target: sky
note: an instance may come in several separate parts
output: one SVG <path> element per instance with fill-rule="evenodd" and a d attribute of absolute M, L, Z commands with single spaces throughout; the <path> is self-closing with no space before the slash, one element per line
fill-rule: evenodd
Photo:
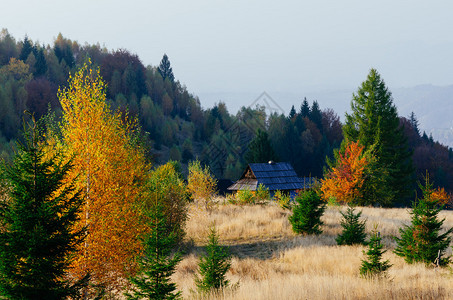
<path fill-rule="evenodd" d="M 31 40 L 51 45 L 58 34 L 80 43 L 99 44 L 110 50 L 124 48 L 138 55 L 145 65 L 157 65 L 165 52 L 169 56 L 175 76 L 193 94 L 198 95 L 203 106 L 208 107 L 222 99 L 233 112 L 239 107 L 253 102 L 264 90 L 287 111 L 293 103 L 297 108 L 304 97 L 318 100 L 322 108 L 328 106 L 339 109 L 348 107 L 352 94 L 366 78 L 370 68 L 376 68 L 390 89 L 429 84 L 443 86 L 453 85 L 453 17 L 453 0 L 410 1 L 394 0 L 369 1 L 365 0 L 269 1 L 265 0 L 233 1 L 200 0 L 182 1 L 153 1 L 81 0 L 75 1 L 55 0 L 26 1 L 22 0 L 0 0 L 1 7 L 0 14 L 0 28 L 6 28 L 16 39 L 22 40 L 26 34 Z"/>

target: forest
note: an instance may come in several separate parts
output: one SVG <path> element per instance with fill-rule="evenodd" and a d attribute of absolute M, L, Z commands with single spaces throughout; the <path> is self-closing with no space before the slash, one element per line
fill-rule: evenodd
<path fill-rule="evenodd" d="M 57 96 L 58 87 L 66 87 L 68 76 L 89 59 L 95 67 L 100 67 L 100 74 L 107 85 L 107 100 L 112 108 L 128 112 L 139 120 L 143 142 L 147 144 L 148 156 L 157 166 L 169 160 L 176 160 L 187 166 L 188 161 L 197 158 L 209 165 L 217 178 L 237 180 L 248 162 L 246 158 L 247 146 L 255 136 L 258 128 L 266 131 L 278 161 L 286 161 L 291 163 L 299 176 L 322 177 L 327 157 L 333 158 L 333 150 L 339 147 L 343 139 L 342 125 L 336 112 L 328 108 L 324 108 L 315 100 L 301 99 L 300 104 L 294 104 L 288 115 L 276 114 L 266 115 L 265 107 L 243 107 L 234 115 L 229 112 L 226 103 L 220 102 L 210 108 L 204 109 L 198 97 L 192 94 L 185 85 L 177 80 L 168 57 L 164 54 L 161 62 L 145 66 L 138 56 L 124 49 L 110 51 L 98 45 L 80 44 L 59 34 L 52 45 L 39 45 L 26 36 L 21 40 L 12 37 L 4 28 L 0 35 L 0 133 L 0 157 L 10 161 L 16 140 L 20 138 L 24 111 L 29 110 L 38 119 L 50 111 L 55 112 L 57 117 L 61 116 L 61 109 Z M 428 172 L 436 185 L 445 187 L 449 191 L 453 191 L 453 153 L 451 149 L 435 141 L 419 130 L 416 115 L 400 116 L 400 122 L 412 153 L 413 166 L 418 180 Z"/>

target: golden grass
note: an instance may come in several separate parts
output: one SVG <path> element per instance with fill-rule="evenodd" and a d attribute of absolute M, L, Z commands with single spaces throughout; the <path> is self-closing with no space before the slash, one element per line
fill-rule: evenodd
<path fill-rule="evenodd" d="M 383 242 L 389 251 L 383 256 L 393 264 L 389 271 L 387 279 L 377 280 L 366 280 L 359 277 L 359 269 L 365 246 L 336 246 L 335 238 L 341 230 L 339 210 L 343 207 L 328 207 L 323 217 L 323 234 L 319 236 L 298 236 L 293 233 L 287 218 L 289 213 L 273 203 L 266 206 L 248 206 L 220 205 L 209 214 L 195 206 L 190 206 L 190 218 L 186 227 L 187 239 L 193 241 L 194 246 L 179 265 L 173 279 L 183 293 L 184 298 L 193 299 L 453 299 L 453 292 L 450 287 L 453 279 L 450 268 L 434 269 L 421 264 L 407 265 L 403 259 L 391 253 L 395 246 L 392 236 L 398 235 L 398 228 L 410 222 L 410 215 L 408 209 L 359 208 L 363 211 L 362 217 L 366 218 L 368 232 L 377 224 L 383 238 Z M 231 268 L 227 275 L 228 279 L 233 283 L 239 282 L 239 286 L 234 289 L 225 289 L 221 294 L 202 296 L 190 290 L 195 290 L 194 275 L 197 270 L 198 257 L 207 237 L 209 226 L 215 222 L 221 243 L 229 245 L 233 255 Z M 445 226 L 453 227 L 453 211 L 443 211 L 439 217 L 446 218 Z"/>

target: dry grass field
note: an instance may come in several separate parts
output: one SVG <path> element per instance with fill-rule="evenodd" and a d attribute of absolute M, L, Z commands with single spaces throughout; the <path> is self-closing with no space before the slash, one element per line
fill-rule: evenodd
<path fill-rule="evenodd" d="M 411 220 L 408 209 L 358 208 L 363 211 L 362 217 L 366 218 L 368 233 L 376 223 L 383 238 L 383 242 L 388 250 L 383 256 L 393 264 L 388 273 L 388 278 L 380 280 L 367 280 L 359 277 L 359 269 L 365 246 L 336 246 L 335 238 L 341 230 L 339 210 L 345 207 L 328 207 L 322 219 L 324 221 L 323 234 L 319 236 L 298 236 L 293 233 L 287 219 L 289 212 L 272 203 L 267 205 L 244 206 L 226 205 L 219 205 L 211 213 L 201 210 L 194 205 L 190 206 L 190 216 L 186 229 L 189 249 L 173 277 L 185 299 L 380 299 L 453 299 L 452 272 L 450 268 L 429 268 L 422 264 L 409 265 L 401 258 L 391 253 L 395 246 L 392 236 L 398 235 L 398 228 Z M 239 282 L 237 287 L 224 290 L 222 294 L 202 296 L 194 293 L 195 287 L 193 279 L 197 269 L 198 257 L 206 240 L 209 226 L 215 223 L 222 244 L 228 245 L 233 256 L 231 270 L 226 274 L 231 283 Z M 445 226 L 453 227 L 453 211 L 444 211 L 439 216 L 446 218 Z"/>

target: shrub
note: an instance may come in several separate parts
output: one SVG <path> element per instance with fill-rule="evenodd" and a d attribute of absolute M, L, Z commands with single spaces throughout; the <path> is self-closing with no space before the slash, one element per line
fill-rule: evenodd
<path fill-rule="evenodd" d="M 423 198 L 413 204 L 411 223 L 400 229 L 401 238 L 395 238 L 397 245 L 394 253 L 405 258 L 405 261 L 409 263 L 419 262 L 423 262 L 427 264 L 437 261 L 439 265 L 446 265 L 449 261 L 449 257 L 443 258 L 441 257 L 450 243 L 451 239 L 449 235 L 453 232 L 453 228 L 448 229 L 444 233 L 440 234 L 441 228 L 445 219 L 439 221 L 437 216 L 444 206 L 442 200 L 438 196 L 427 176 L 425 186 L 419 185 L 423 192 Z"/>
<path fill-rule="evenodd" d="M 300 234 L 318 234 L 322 233 L 321 226 L 323 223 L 320 219 L 326 208 L 326 204 L 322 201 L 320 195 L 316 191 L 312 190 L 308 190 L 298 194 L 295 200 L 297 203 L 293 208 L 293 214 L 289 216 L 289 220 L 292 225 L 293 231 Z"/>
<path fill-rule="evenodd" d="M 199 161 L 198 160 L 189 162 L 188 188 L 194 200 L 198 201 L 202 201 L 206 210 L 211 210 L 214 204 L 213 199 L 216 193 L 217 181 L 211 173 L 208 166 L 202 167 Z"/>
<path fill-rule="evenodd" d="M 340 225 L 344 228 L 342 232 L 336 239 L 337 244 L 340 245 L 367 244 L 365 241 L 366 237 L 365 229 L 366 225 L 366 220 L 359 221 L 360 215 L 361 217 L 362 212 L 354 213 L 355 209 L 350 207 L 348 207 L 346 212 L 340 212 L 343 218 Z"/>
<path fill-rule="evenodd" d="M 263 184 L 259 184 L 257 189 L 255 195 L 257 201 L 265 201 L 269 200 L 270 196 L 269 189 L 264 186 Z"/>
<path fill-rule="evenodd" d="M 277 190 L 274 194 L 274 198 L 273 196 L 274 201 L 276 201 L 281 208 L 286 209 L 290 209 L 291 207 L 290 200 L 292 199 L 287 195 L 286 195 L 279 190 Z"/>
<path fill-rule="evenodd" d="M 167 164 L 160 166 L 152 171 L 151 172 L 144 197 L 146 199 L 141 203 L 144 205 L 145 215 L 151 215 L 156 208 L 156 203 L 155 199 L 157 199 L 157 203 L 161 204 L 166 219 L 167 233 L 175 233 L 178 240 L 183 240 L 185 221 L 187 220 L 188 202 L 189 194 L 186 186 L 178 169 L 178 165 L 173 162 L 168 162 Z"/>
<path fill-rule="evenodd" d="M 255 204 L 256 198 L 256 197 L 253 191 L 249 190 L 245 189 L 247 190 L 238 190 L 236 194 L 236 198 L 237 204 L 244 205 L 251 204 Z"/>
<path fill-rule="evenodd" d="M 379 277 L 383 277 L 386 275 L 386 271 L 391 267 L 391 265 L 388 260 L 381 262 L 382 256 L 387 250 L 382 250 L 383 246 L 381 243 L 381 239 L 380 234 L 377 230 L 376 226 L 371 235 L 371 238 L 369 244 L 368 252 L 362 251 L 366 255 L 366 259 L 362 260 L 362 264 L 360 269 L 360 273 L 362 277 L 368 278 Z"/>
<path fill-rule="evenodd" d="M 204 293 L 212 291 L 217 291 L 227 286 L 229 282 L 226 280 L 225 275 L 231 266 L 230 260 L 230 256 L 227 249 L 219 245 L 218 238 L 214 225 L 210 229 L 210 233 L 208 239 L 208 243 L 206 247 L 206 255 L 202 256 L 198 265 L 199 267 L 199 273 L 201 277 L 196 276 L 195 280 L 198 290 Z"/>

